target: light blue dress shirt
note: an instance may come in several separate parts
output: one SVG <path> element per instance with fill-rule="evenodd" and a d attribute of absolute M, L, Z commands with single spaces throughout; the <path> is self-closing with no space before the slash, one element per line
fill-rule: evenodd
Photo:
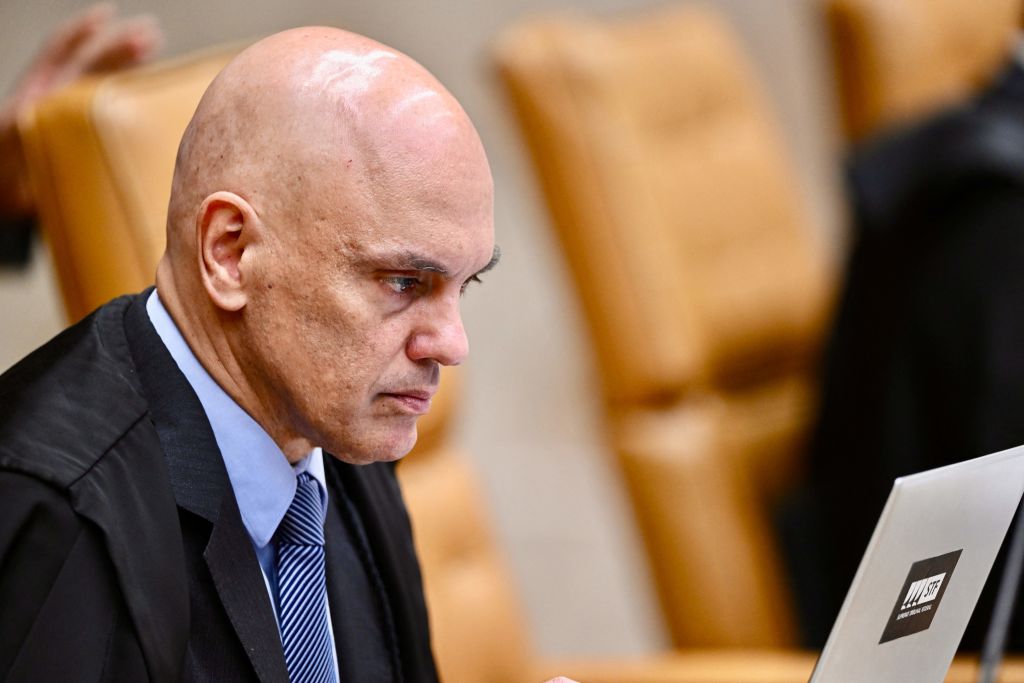
<path fill-rule="evenodd" d="M 328 502 L 322 450 L 318 447 L 292 466 L 281 450 L 265 430 L 218 385 L 198 361 L 154 290 L 146 302 L 147 312 L 157 333 L 196 394 L 207 416 L 223 459 L 244 525 L 250 537 L 260 564 L 276 619 L 278 607 L 278 587 L 276 565 L 276 546 L 270 541 L 294 498 L 299 473 L 308 472 L 318 483 L 325 516 Z M 335 681 L 338 677 L 337 658 L 329 609 L 328 625 L 331 630 L 331 643 L 334 651 Z"/>

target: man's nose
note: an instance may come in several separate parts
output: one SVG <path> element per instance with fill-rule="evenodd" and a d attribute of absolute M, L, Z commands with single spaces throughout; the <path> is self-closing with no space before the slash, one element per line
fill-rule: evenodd
<path fill-rule="evenodd" d="M 433 360 L 444 366 L 458 365 L 468 356 L 468 340 L 461 317 L 458 300 L 452 304 L 446 304 L 433 309 L 418 329 L 410 338 L 407 349 L 408 358 L 416 361 L 427 359 Z"/>

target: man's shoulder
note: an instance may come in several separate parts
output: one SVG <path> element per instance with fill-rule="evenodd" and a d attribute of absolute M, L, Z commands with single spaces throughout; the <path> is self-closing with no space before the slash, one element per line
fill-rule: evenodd
<path fill-rule="evenodd" d="M 924 202 L 944 206 L 962 202 L 962 195 L 975 192 L 978 187 L 1010 188 L 1018 194 L 1024 193 L 1024 70 L 1015 65 L 984 93 L 973 99 L 918 121 L 887 131 L 861 144 L 847 160 L 847 179 L 859 221 L 879 225 L 904 222 L 900 212 Z"/>
<path fill-rule="evenodd" d="M 0 376 L 0 468 L 32 475 L 60 488 L 66 487 L 86 473 L 146 412 L 146 403 L 136 378 L 124 330 L 124 316 L 129 307 L 142 301 L 140 296 L 115 299 L 46 343 Z"/>

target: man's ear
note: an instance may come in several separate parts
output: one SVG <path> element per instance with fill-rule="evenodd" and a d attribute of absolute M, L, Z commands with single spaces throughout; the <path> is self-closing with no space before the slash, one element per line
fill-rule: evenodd
<path fill-rule="evenodd" d="M 226 311 L 239 311 L 246 305 L 248 296 L 241 264 L 245 250 L 255 241 L 262 226 L 254 209 L 246 200 L 231 192 L 218 191 L 205 198 L 196 217 L 196 234 L 199 271 L 208 295 L 216 306 Z"/>

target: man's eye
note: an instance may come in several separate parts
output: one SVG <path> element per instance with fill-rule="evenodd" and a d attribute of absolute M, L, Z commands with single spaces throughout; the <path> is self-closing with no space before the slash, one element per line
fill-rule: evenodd
<path fill-rule="evenodd" d="M 407 276 L 388 276 L 383 278 L 384 283 L 396 293 L 406 293 L 416 288 L 421 284 L 419 278 Z"/>

